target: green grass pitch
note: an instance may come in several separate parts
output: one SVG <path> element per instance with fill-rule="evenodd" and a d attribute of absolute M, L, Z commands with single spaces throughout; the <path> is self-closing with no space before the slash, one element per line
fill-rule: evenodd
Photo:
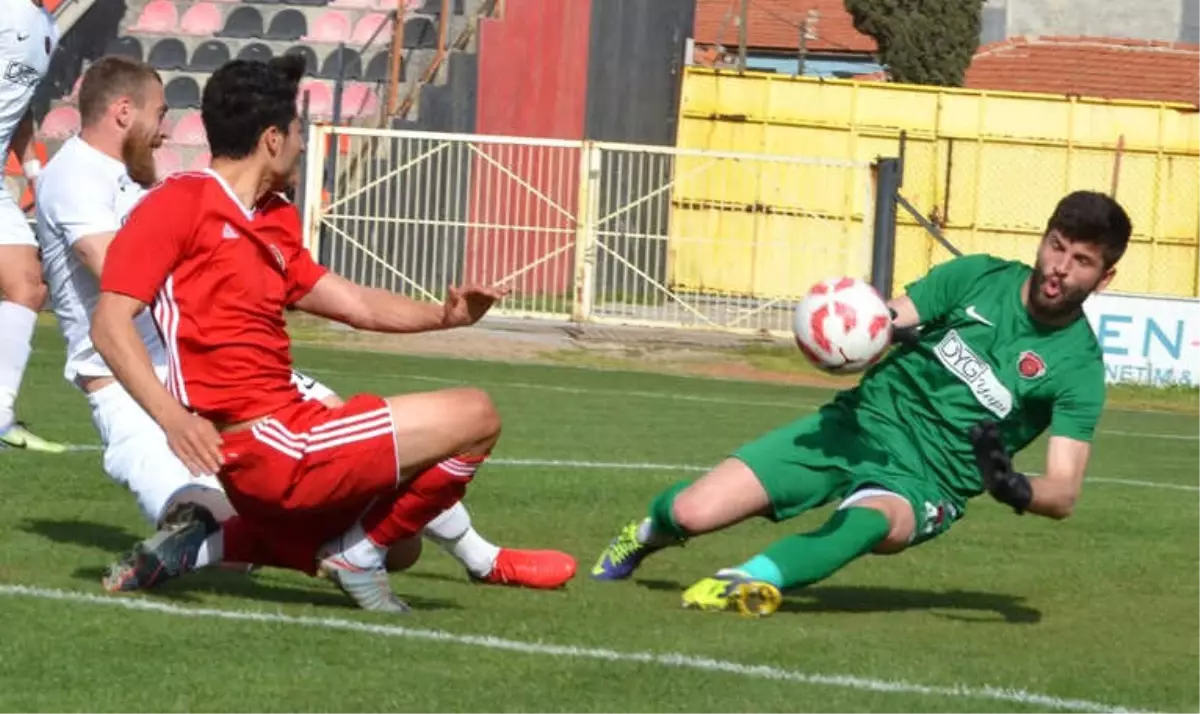
<path fill-rule="evenodd" d="M 1196 413 L 1107 411 L 1085 491 L 1075 516 L 1063 523 L 1017 515 L 982 497 L 948 535 L 899 556 L 863 558 L 827 581 L 788 597 L 781 612 L 763 621 L 682 611 L 680 591 L 715 568 L 739 562 L 778 536 L 819 523 L 822 511 L 780 526 L 755 521 L 654 557 L 627 583 L 595 583 L 585 575 L 609 538 L 663 487 L 716 462 L 745 439 L 812 410 L 829 392 L 797 387 L 585 369 L 409 357 L 299 347 L 296 363 L 345 395 L 361 391 L 390 394 L 468 382 L 490 390 L 506 422 L 496 461 L 477 477 L 466 501 L 482 534 L 504 545 L 560 548 L 578 557 L 581 572 L 564 591 L 534 592 L 471 584 L 455 562 L 430 544 L 413 570 L 393 577 L 394 588 L 417 612 L 392 619 L 356 611 L 330 584 L 272 568 L 247 576 L 211 571 L 178 581 L 153 594 L 110 598 L 98 588 L 101 569 L 147 531 L 130 495 L 104 477 L 96 450 L 58 456 L 0 452 L 0 710 L 389 711 L 395 710 L 582 711 L 1018 711 L 1131 709 L 1198 710 L 1198 426 Z M 62 346 L 53 329 L 41 329 L 20 404 L 21 416 L 46 437 L 83 445 L 97 443 L 83 397 L 62 381 Z M 1037 443 L 1019 462 L 1037 470 L 1044 448 Z"/>

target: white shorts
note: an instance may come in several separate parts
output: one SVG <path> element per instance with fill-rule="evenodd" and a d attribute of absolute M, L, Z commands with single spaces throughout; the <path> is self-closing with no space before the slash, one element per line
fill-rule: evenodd
<path fill-rule="evenodd" d="M 38 243 L 25 215 L 20 209 L 8 190 L 0 184 L 0 246 L 7 245 L 25 245 L 37 248 Z"/>
<path fill-rule="evenodd" d="M 115 382 L 88 395 L 93 421 L 104 446 L 103 465 L 105 472 L 114 480 L 134 493 L 143 516 L 156 528 L 169 507 L 177 503 L 196 503 L 205 507 L 221 522 L 235 514 L 218 480 L 210 475 L 195 477 L 172 452 L 162 429 L 141 407 L 119 382 Z"/>
<path fill-rule="evenodd" d="M 205 507 L 221 522 L 236 514 L 215 476 L 193 476 L 171 450 L 163 430 L 141 407 L 119 382 L 115 382 L 88 395 L 93 421 L 104 446 L 103 464 L 105 472 L 114 480 L 134 493 L 144 517 L 156 528 L 169 506 L 179 503 L 196 503 Z M 292 377 L 306 399 L 323 399 L 336 394 L 326 386 L 297 372 Z"/>

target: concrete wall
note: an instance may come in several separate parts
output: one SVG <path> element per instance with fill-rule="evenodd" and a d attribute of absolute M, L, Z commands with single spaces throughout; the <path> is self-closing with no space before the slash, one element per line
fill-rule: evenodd
<path fill-rule="evenodd" d="M 989 32 L 988 16 L 1003 14 L 1006 36 L 1037 35 L 1086 35 L 1170 41 L 1197 42 L 1197 0 L 988 0 L 985 6 L 984 41 L 997 40 Z"/>

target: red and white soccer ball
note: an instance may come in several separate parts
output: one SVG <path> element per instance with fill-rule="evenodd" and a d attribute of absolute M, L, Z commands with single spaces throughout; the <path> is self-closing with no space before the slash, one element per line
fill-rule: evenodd
<path fill-rule="evenodd" d="M 863 370 L 879 359 L 890 344 L 892 327 L 888 307 L 874 287 L 860 279 L 845 277 L 826 280 L 816 283 L 796 306 L 793 318 L 793 331 L 798 346 L 812 364 L 824 371 L 834 373 L 851 373 Z"/>

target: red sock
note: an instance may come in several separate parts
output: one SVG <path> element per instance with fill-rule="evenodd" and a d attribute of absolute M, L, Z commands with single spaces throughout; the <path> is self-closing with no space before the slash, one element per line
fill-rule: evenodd
<path fill-rule="evenodd" d="M 224 561 L 288 568 L 314 575 L 317 567 L 316 554 L 324 539 L 323 534 L 310 532 L 302 529 L 282 529 L 277 526 L 269 526 L 250 521 L 240 516 L 235 516 L 222 523 Z"/>
<path fill-rule="evenodd" d="M 486 456 L 460 456 L 446 460 L 422 472 L 403 485 L 392 498 L 381 497 L 362 518 L 362 526 L 368 538 L 376 545 L 385 548 L 402 539 L 416 536 L 431 520 L 463 498 L 467 485 Z"/>

